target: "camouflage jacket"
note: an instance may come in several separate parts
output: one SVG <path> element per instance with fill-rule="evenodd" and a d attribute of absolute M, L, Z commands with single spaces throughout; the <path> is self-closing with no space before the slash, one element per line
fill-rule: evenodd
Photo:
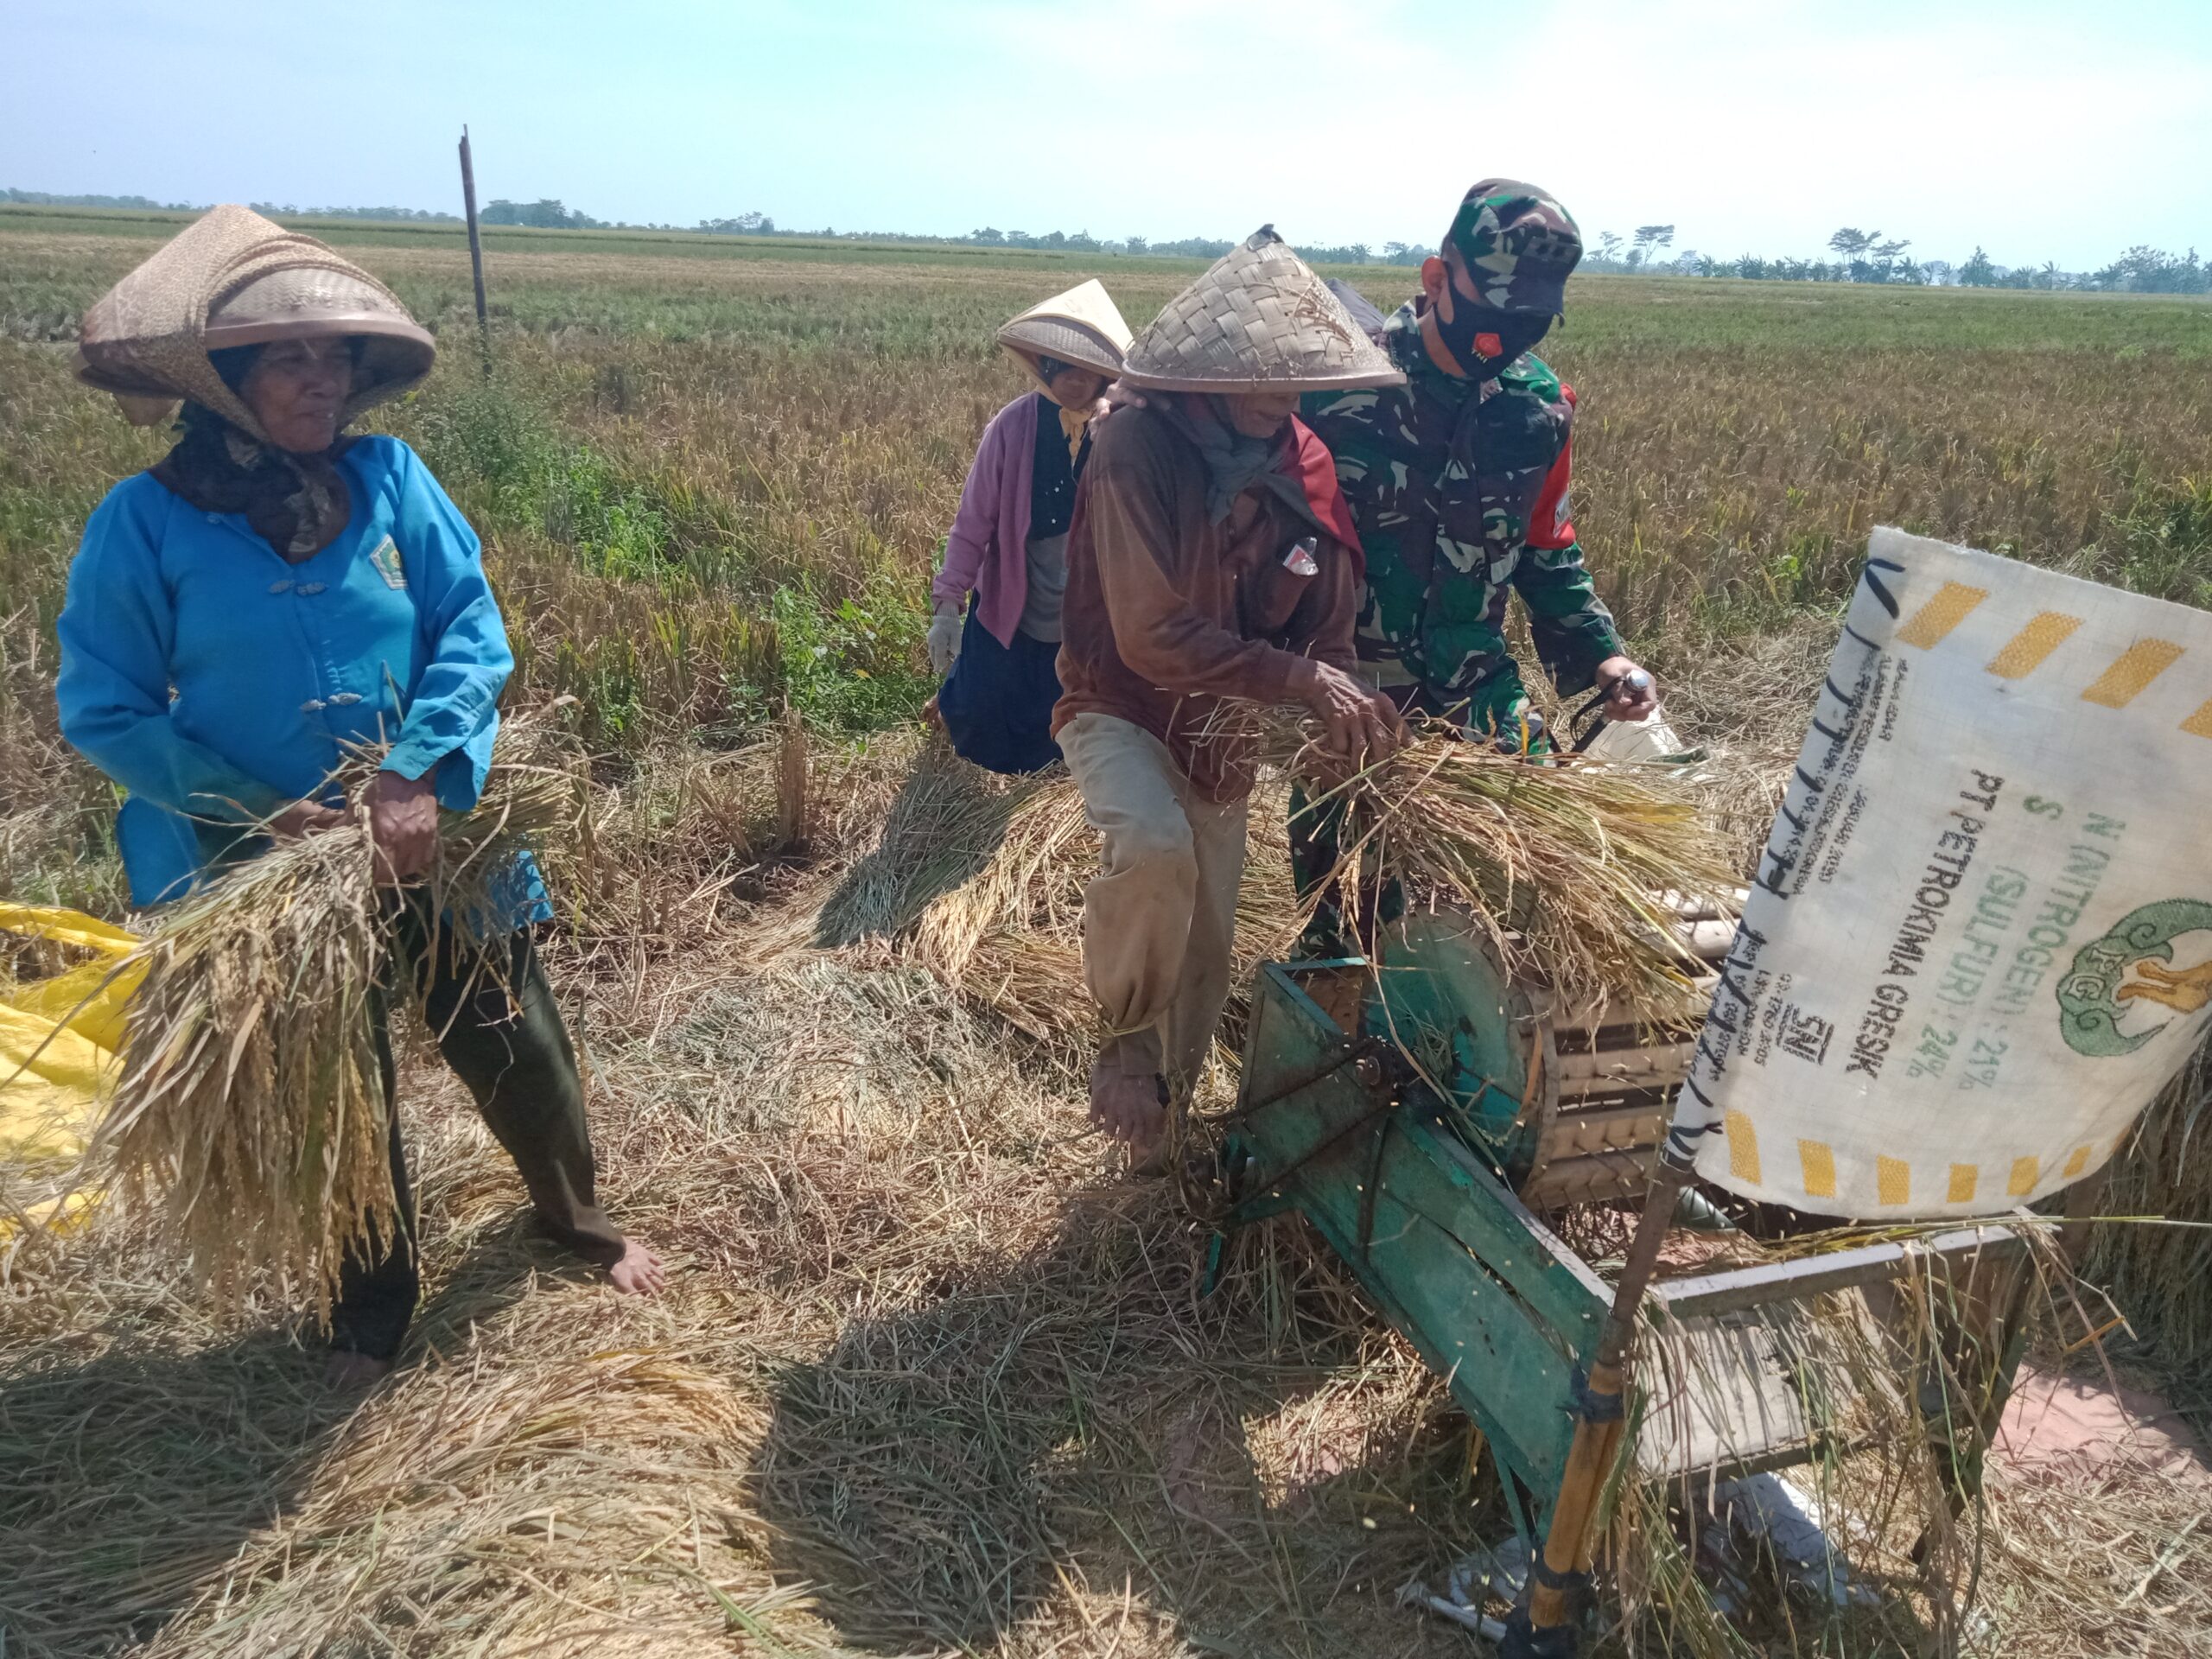
<path fill-rule="evenodd" d="M 1519 678 L 1503 632 L 1509 588 L 1522 594 L 1540 658 L 1563 695 L 1589 688 L 1599 662 L 1622 650 L 1610 613 L 1595 594 L 1571 524 L 1568 490 L 1574 396 L 1535 354 L 1523 354 L 1496 378 L 1478 384 L 1442 372 L 1427 353 L 1411 302 L 1387 322 L 1382 340 L 1408 379 L 1405 387 L 1313 393 L 1303 399 L 1302 416 L 1329 447 L 1365 550 L 1366 571 L 1357 634 L 1360 658 L 1384 687 L 1420 688 L 1436 708 L 1472 700 L 1478 709 Z"/>

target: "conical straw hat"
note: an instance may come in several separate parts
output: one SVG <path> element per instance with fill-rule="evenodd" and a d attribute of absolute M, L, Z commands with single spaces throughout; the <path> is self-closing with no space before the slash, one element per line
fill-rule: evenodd
<path fill-rule="evenodd" d="M 321 242 L 288 231 L 241 206 L 216 207 L 162 247 L 86 311 L 81 328 L 77 374 L 84 383 L 112 393 L 134 421 L 149 424 L 181 397 L 200 404 L 257 436 L 265 437 L 245 406 L 220 378 L 208 356 L 210 350 L 288 338 L 359 336 L 365 340 L 344 419 L 405 391 L 429 373 L 435 343 L 385 285 Z"/>
<path fill-rule="evenodd" d="M 1000 329 L 996 340 L 1040 381 L 1035 361 L 1039 354 L 1092 369 L 1111 379 L 1118 375 L 1133 334 L 1101 282 L 1091 279 L 1032 307 Z"/>
<path fill-rule="evenodd" d="M 1268 226 L 1264 226 L 1174 298 L 1128 348 L 1121 378 L 1128 385 L 1158 390 L 1226 392 L 1372 387 L 1402 384 L 1405 377 L 1357 327 L 1339 300 Z"/>

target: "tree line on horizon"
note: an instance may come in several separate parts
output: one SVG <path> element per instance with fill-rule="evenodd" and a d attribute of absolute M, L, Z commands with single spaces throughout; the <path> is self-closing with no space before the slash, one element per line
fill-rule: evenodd
<path fill-rule="evenodd" d="M 703 233 L 889 241 L 928 241 L 957 245 L 1106 254 L 1116 257 L 1175 256 L 1217 259 L 1236 245 L 1230 240 L 1197 237 L 1170 240 L 1134 235 L 1122 238 L 1099 238 L 1086 232 L 1037 233 L 984 226 L 961 237 L 903 232 L 838 232 L 830 228 L 816 231 L 779 226 L 771 216 L 755 211 L 728 219 L 702 219 L 691 229 Z M 1417 264 L 1433 250 L 1393 240 L 1377 249 L 1367 244 L 1300 247 L 1304 257 L 1319 263 Z"/>
<path fill-rule="evenodd" d="M 1681 276 L 1746 280 L 2195 295 L 2212 292 L 2212 265 L 2192 247 L 2181 255 L 2139 244 L 2098 270 L 2064 272 L 2055 263 L 2008 267 L 1999 264 L 1980 246 L 1964 261 L 1915 257 L 1910 240 L 1848 226 L 1839 228 L 1827 245 L 1834 258 L 1754 256 L 1717 257 L 1692 250 L 1674 252 L 1675 225 L 1656 223 L 1637 226 L 1631 236 L 1602 232 L 1589 244 L 1583 269 L 1611 274 Z M 1158 241 L 1137 234 L 1116 240 L 1057 231 L 1042 233 L 984 226 L 961 236 L 787 228 L 760 211 L 683 225 L 601 220 L 552 198 L 525 203 L 495 198 L 479 213 L 483 225 L 558 230 L 634 230 L 874 242 L 916 242 L 1122 257 L 1219 257 L 1236 245 L 1232 241 L 1197 237 Z M 1422 245 L 1390 241 L 1382 245 L 1299 245 L 1304 257 L 1322 264 L 1414 266 L 1434 251 Z M 248 205 L 264 214 L 401 222 L 461 223 L 455 213 L 398 207 L 310 207 L 257 202 Z M 54 207 L 181 212 L 202 211 L 193 204 L 161 202 L 142 196 L 69 195 L 3 188 L 0 202 Z"/>
<path fill-rule="evenodd" d="M 1835 259 L 1772 257 L 1747 254 L 1720 259 L 1692 250 L 1671 253 L 1675 226 L 1656 224 L 1638 226 L 1631 238 L 1604 232 L 1592 244 L 1583 268 L 1621 274 L 1661 274 L 1741 279 L 2051 290 L 2101 291 L 2192 295 L 2212 292 L 2212 266 L 2192 247 L 2179 256 L 2143 244 L 2132 247 L 2110 264 L 2094 270 L 2068 272 L 2050 261 L 2040 266 L 1999 266 L 1979 245 L 1964 262 L 1911 257 L 1910 238 L 1885 238 L 1882 232 L 1841 226 L 1827 244 Z"/>
<path fill-rule="evenodd" d="M 0 204 L 99 209 L 202 213 L 213 204 L 160 201 L 143 195 L 68 194 L 10 188 L 0 188 Z M 461 223 L 461 214 L 391 206 L 362 207 L 310 207 L 251 201 L 246 206 L 266 217 L 288 216 L 349 219 L 384 222 Z"/>

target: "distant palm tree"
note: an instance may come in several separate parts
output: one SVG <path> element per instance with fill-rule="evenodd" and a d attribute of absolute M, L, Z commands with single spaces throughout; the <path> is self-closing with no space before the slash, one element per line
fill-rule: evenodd
<path fill-rule="evenodd" d="M 1634 245 L 1628 260 L 1630 269 L 1639 269 L 1673 242 L 1675 226 L 1671 224 L 1653 224 L 1638 227 L 1634 235 Z"/>

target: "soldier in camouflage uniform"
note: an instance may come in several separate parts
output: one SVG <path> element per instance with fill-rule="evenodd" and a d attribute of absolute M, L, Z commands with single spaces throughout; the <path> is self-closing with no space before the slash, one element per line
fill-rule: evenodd
<path fill-rule="evenodd" d="M 1563 308 L 1565 283 L 1583 251 L 1575 222 L 1548 193 L 1525 183 L 1492 178 L 1468 191 L 1438 253 L 1421 266 L 1422 293 L 1383 323 L 1382 342 L 1408 378 L 1404 387 L 1308 394 L 1300 413 L 1329 448 L 1365 550 L 1366 572 L 1357 635 L 1362 665 L 1405 710 L 1448 717 L 1521 747 L 1529 747 L 1528 697 L 1503 632 L 1510 592 L 1522 594 L 1539 658 L 1563 696 L 1605 684 L 1608 717 L 1638 721 L 1656 707 L 1651 682 L 1624 653 L 1608 611 L 1594 592 L 1570 520 L 1569 480 L 1574 394 L 1532 351 Z M 1334 861 L 1334 823 L 1301 813 L 1294 818 L 1294 860 L 1303 891 Z"/>

